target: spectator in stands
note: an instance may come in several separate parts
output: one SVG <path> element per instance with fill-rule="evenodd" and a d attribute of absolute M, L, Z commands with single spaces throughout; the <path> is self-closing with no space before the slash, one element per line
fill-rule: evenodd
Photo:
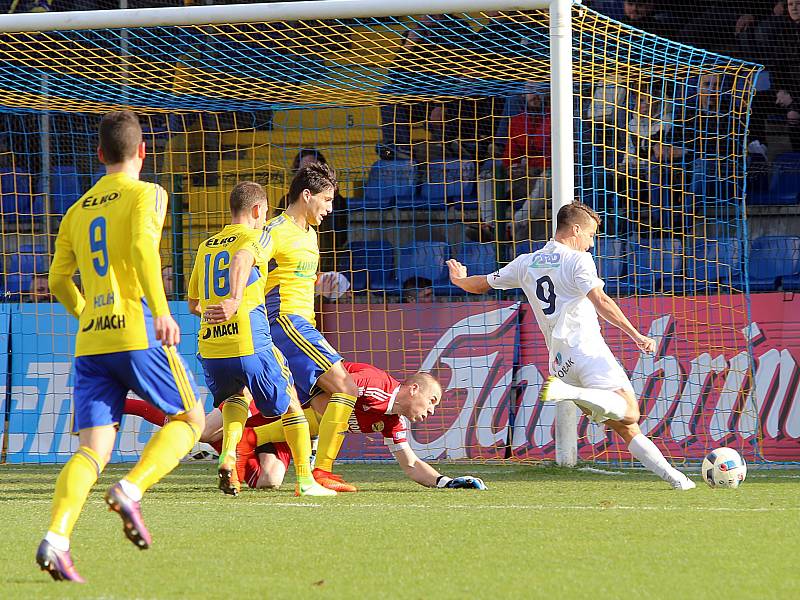
<path fill-rule="evenodd" d="M 403 301 L 407 303 L 431 303 L 435 302 L 433 284 L 430 279 L 423 277 L 411 277 L 403 282 Z"/>
<path fill-rule="evenodd" d="M 458 16 L 446 15 L 427 15 L 419 18 L 405 34 L 405 39 L 389 74 L 391 82 L 387 92 L 396 95 L 414 92 L 419 85 L 417 81 L 420 72 L 427 70 L 436 71 L 441 65 L 441 52 L 456 50 L 473 32 L 468 22 Z M 426 101 L 381 105 L 382 141 L 378 149 L 380 157 L 388 159 L 411 159 L 411 129 L 414 123 L 430 122 L 442 124 L 440 128 L 434 127 L 431 133 L 432 138 L 439 136 L 445 145 L 459 138 L 459 125 L 457 120 L 443 118 L 441 105 Z M 430 119 L 431 112 L 437 108 L 441 112 Z"/>
<path fill-rule="evenodd" d="M 511 199 L 514 207 L 515 239 L 544 239 L 547 227 L 541 220 L 550 191 L 551 121 L 550 112 L 550 99 L 548 95 L 529 90 L 524 96 L 525 103 L 523 112 L 511 117 L 509 125 L 509 140 L 505 150 L 504 163 L 509 172 L 511 184 Z"/>
<path fill-rule="evenodd" d="M 759 21 L 772 14 L 776 0 L 708 0 L 700 4 L 693 0 L 671 0 L 670 9 L 675 18 L 675 22 L 679 24 L 674 39 L 685 44 L 715 52 L 746 57 L 739 50 L 750 44 L 746 41 L 751 37 Z"/>
<path fill-rule="evenodd" d="M 28 302 L 37 302 L 41 303 L 54 301 L 49 288 L 48 277 L 46 274 L 34 274 L 31 280 L 29 288 L 27 292 L 23 297 L 23 301 Z"/>
<path fill-rule="evenodd" d="M 800 0 L 787 0 L 785 14 L 768 18 L 761 23 L 754 36 L 755 46 L 752 51 L 767 68 L 770 74 L 771 90 L 757 92 L 754 98 L 750 123 L 750 142 L 749 149 L 751 153 L 766 155 L 766 135 L 767 121 L 774 119 L 786 127 L 793 151 L 800 151 Z"/>
<path fill-rule="evenodd" d="M 668 110 L 669 102 L 658 98 L 647 84 L 631 93 L 631 111 L 627 129 L 626 149 L 622 163 L 619 168 L 624 180 L 620 185 L 621 189 L 627 189 L 628 197 L 637 201 L 640 211 L 639 217 L 643 223 L 650 223 L 654 226 L 660 224 L 666 209 L 670 209 L 671 201 L 667 187 L 674 183 L 670 178 L 673 170 L 668 167 L 672 162 L 681 158 L 684 153 L 683 146 L 674 142 L 672 117 Z"/>
<path fill-rule="evenodd" d="M 318 236 L 320 251 L 320 271 L 331 271 L 335 270 L 335 255 L 336 249 L 341 248 L 347 243 L 348 218 L 347 205 L 347 199 L 341 195 L 337 188 L 334 198 L 332 215 L 324 219 L 318 229 Z M 290 178 L 302 168 L 314 163 L 329 164 L 322 152 L 314 148 L 303 148 L 297 153 L 291 164 Z M 348 175 L 338 172 L 339 180 L 345 180 Z M 285 196 L 281 205 L 286 206 Z"/>
<path fill-rule="evenodd" d="M 5 0 L 0 3 L 0 11 L 11 14 L 27 13 L 44 12 L 48 12 L 53 9 L 53 0 Z"/>
<path fill-rule="evenodd" d="M 164 289 L 167 300 L 171 300 L 175 299 L 175 284 L 174 271 L 172 265 L 164 265 L 161 272 Z"/>
<path fill-rule="evenodd" d="M 675 36 L 675 27 L 674 20 L 671 14 L 666 11 L 659 0 L 624 0 L 623 5 L 624 16 L 622 21 L 638 29 L 663 37 L 673 39 Z"/>

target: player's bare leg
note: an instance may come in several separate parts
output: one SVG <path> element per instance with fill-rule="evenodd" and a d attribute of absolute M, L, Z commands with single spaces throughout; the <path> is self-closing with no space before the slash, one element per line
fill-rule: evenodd
<path fill-rule="evenodd" d="M 116 436 L 116 428 L 112 425 L 84 429 L 79 432 L 79 448 L 62 469 L 56 481 L 50 526 L 37 551 L 36 560 L 41 569 L 48 572 L 53 579 L 80 582 L 85 582 L 73 565 L 70 550 L 70 536 L 87 497 L 92 487 L 110 459 Z"/>
<path fill-rule="evenodd" d="M 340 477 L 332 474 L 333 464 L 338 454 L 344 439 L 353 410 L 358 393 L 358 388 L 340 360 L 319 378 L 316 385 L 327 394 L 328 401 L 320 421 L 318 447 L 315 462 L 314 476 L 317 481 L 327 488 L 342 492 L 353 492 L 357 491 L 356 487 L 344 481 Z"/>
<path fill-rule="evenodd" d="M 287 471 L 286 467 L 282 461 L 272 452 L 258 452 L 258 459 L 261 470 L 257 480 L 255 487 L 261 489 L 270 489 L 275 490 L 279 489 L 283 482 Z"/>
<path fill-rule="evenodd" d="M 687 476 L 671 466 L 658 448 L 649 438 L 642 434 L 638 424 L 640 418 L 638 402 L 630 391 L 622 389 L 614 392 L 625 399 L 627 406 L 626 417 L 621 420 L 607 420 L 608 425 L 624 439 L 631 454 L 649 470 L 671 485 L 675 489 L 683 491 L 697 487 Z"/>

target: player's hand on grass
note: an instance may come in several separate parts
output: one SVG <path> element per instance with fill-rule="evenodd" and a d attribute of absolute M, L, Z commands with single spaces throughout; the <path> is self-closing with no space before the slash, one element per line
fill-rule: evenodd
<path fill-rule="evenodd" d="M 656 344 L 655 340 L 646 336 L 640 335 L 634 340 L 640 351 L 649 354 L 653 354 L 656 349 Z"/>
<path fill-rule="evenodd" d="M 484 482 L 479 478 L 467 475 L 465 476 L 460 476 L 452 479 L 443 477 L 437 484 L 438 487 L 441 487 L 453 489 L 471 489 L 486 490 L 488 489 Z"/>
<path fill-rule="evenodd" d="M 235 315 L 240 305 L 241 299 L 235 298 L 226 298 L 218 304 L 208 306 L 203 315 L 206 322 L 210 324 L 217 324 L 226 322 L 234 315 Z"/>
<path fill-rule="evenodd" d="M 155 337 L 165 346 L 177 346 L 180 341 L 180 330 L 178 325 L 171 315 L 167 314 L 158 317 L 154 317 L 153 321 L 155 332 Z"/>
<path fill-rule="evenodd" d="M 449 272 L 451 282 L 457 285 L 457 280 L 463 279 L 467 277 L 467 271 L 466 267 L 455 259 L 450 259 L 446 261 Z"/>

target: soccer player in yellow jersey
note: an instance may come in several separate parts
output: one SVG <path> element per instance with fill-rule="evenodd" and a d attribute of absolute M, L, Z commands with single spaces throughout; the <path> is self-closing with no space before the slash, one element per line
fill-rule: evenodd
<path fill-rule="evenodd" d="M 56 481 L 51 524 L 37 551 L 36 562 L 56 580 L 83 581 L 72 563 L 68 540 L 90 490 L 110 458 L 128 390 L 132 390 L 170 416 L 170 421 L 150 439 L 133 469 L 106 493 L 105 503 L 122 517 L 124 534 L 140 549 L 148 548 L 152 540 L 141 516 L 140 501 L 143 493 L 178 465 L 179 460 L 193 447 L 205 425 L 202 405 L 197 403 L 194 381 L 175 348 L 180 339 L 180 331 L 169 310 L 162 283 L 159 245 L 167 204 L 167 193 L 160 186 L 138 180 L 146 150 L 138 117 L 129 111 L 107 113 L 100 122 L 98 155 L 107 173 L 67 211 L 59 230 L 48 281 L 53 294 L 79 320 L 74 367 L 73 428 L 79 437 L 79 448 L 62 469 Z M 77 288 L 72 279 L 77 267 L 86 296 Z"/>
<path fill-rule="evenodd" d="M 332 203 L 337 185 L 335 173 L 327 164 L 313 163 L 300 169 L 292 180 L 287 197 L 288 204 L 284 213 L 268 222 L 266 228 L 275 243 L 274 255 L 269 268 L 266 302 L 273 340 L 287 359 L 300 397 L 311 397 L 315 386 L 330 394 L 330 401 L 320 421 L 318 445 L 314 473 L 316 480 L 327 488 L 342 492 L 355 492 L 356 488 L 332 474 L 332 466 L 342 444 L 357 396 L 358 388 L 342 364 L 342 358 L 315 327 L 314 290 L 320 256 L 315 227 L 333 210 Z"/>
<path fill-rule="evenodd" d="M 295 462 L 299 495 L 325 496 L 336 494 L 314 482 L 310 466 L 311 448 L 308 423 L 295 393 L 291 373 L 284 357 L 273 344 L 264 303 L 268 263 L 272 256 L 271 235 L 263 229 L 268 211 L 267 195 L 261 185 L 253 182 L 240 182 L 230 194 L 231 224 L 200 244 L 190 280 L 188 296 L 190 310 L 201 317 L 198 344 L 206 381 L 214 397 L 214 407 L 222 406 L 223 438 L 218 470 L 220 490 L 235 497 L 241 491 L 236 466 L 236 447 L 241 438 L 244 424 L 249 414 L 250 401 L 245 394 L 250 393 L 260 413 L 268 417 L 281 416 L 282 425 Z"/>

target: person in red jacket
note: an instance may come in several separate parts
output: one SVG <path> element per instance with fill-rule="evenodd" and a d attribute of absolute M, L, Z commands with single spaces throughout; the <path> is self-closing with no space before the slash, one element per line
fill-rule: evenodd
<path fill-rule="evenodd" d="M 525 111 L 511 117 L 509 124 L 509 138 L 504 157 L 504 162 L 510 173 L 511 185 L 511 198 L 514 203 L 514 220 L 517 228 L 515 239 L 534 239 L 529 221 L 538 219 L 545 208 L 545 203 L 550 195 L 549 182 L 551 147 L 551 122 L 549 97 L 541 93 L 525 93 Z M 535 226 L 534 230 L 542 229 Z"/>

